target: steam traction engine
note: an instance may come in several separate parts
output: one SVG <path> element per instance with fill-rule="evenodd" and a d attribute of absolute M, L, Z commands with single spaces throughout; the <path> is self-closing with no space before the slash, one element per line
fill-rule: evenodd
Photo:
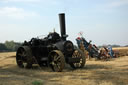
<path fill-rule="evenodd" d="M 61 37 L 57 32 L 49 33 L 47 37 L 43 38 L 44 39 L 32 38 L 29 42 L 25 41 L 22 46 L 18 48 L 16 55 L 16 59 L 17 65 L 21 68 L 32 68 L 32 65 L 35 64 L 39 64 L 39 66 L 49 66 L 51 67 L 53 71 L 59 72 L 62 71 L 65 65 L 65 62 L 71 66 L 73 68 L 80 68 L 84 67 L 85 63 L 85 57 L 84 53 L 80 50 L 78 49 L 74 49 L 74 46 L 72 42 L 66 39 L 68 35 L 66 35 L 65 20 L 65 15 L 65 14 L 63 13 L 59 14 L 60 23 Z"/>

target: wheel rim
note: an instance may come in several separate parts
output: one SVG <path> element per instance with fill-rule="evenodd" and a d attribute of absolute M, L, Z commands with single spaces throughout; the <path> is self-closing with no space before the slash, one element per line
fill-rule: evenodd
<path fill-rule="evenodd" d="M 64 65 L 65 63 L 63 54 L 59 51 L 55 51 L 51 53 L 50 54 L 49 58 L 50 62 L 49 63 L 51 68 L 52 68 L 53 71 L 57 72 L 61 72 L 64 67 Z"/>

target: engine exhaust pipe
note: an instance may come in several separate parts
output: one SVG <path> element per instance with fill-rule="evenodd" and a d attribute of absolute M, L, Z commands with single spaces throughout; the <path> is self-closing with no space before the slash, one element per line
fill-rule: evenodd
<path fill-rule="evenodd" d="M 63 40 L 66 40 L 67 34 L 66 36 L 66 31 L 65 18 L 65 14 L 64 13 L 60 13 L 59 15 L 60 27 L 61 36 Z"/>

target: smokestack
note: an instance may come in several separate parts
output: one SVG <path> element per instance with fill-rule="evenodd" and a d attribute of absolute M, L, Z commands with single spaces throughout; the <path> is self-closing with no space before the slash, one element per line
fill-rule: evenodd
<path fill-rule="evenodd" d="M 63 40 L 66 40 L 67 34 L 66 36 L 66 32 L 65 19 L 65 14 L 64 13 L 60 13 L 59 16 L 60 24 L 60 28 L 61 36 Z"/>

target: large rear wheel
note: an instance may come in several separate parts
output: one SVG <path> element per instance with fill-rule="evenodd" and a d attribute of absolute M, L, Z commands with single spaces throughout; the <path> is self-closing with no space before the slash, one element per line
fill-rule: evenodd
<path fill-rule="evenodd" d="M 32 57 L 32 53 L 30 48 L 27 46 L 21 46 L 23 47 L 19 47 L 16 54 L 16 61 L 17 65 L 21 68 L 32 68 L 31 58 L 29 57 Z"/>
<path fill-rule="evenodd" d="M 61 72 L 63 69 L 65 65 L 65 60 L 64 56 L 62 52 L 58 50 L 53 50 L 49 55 L 49 64 L 53 71 L 57 72 Z"/>

